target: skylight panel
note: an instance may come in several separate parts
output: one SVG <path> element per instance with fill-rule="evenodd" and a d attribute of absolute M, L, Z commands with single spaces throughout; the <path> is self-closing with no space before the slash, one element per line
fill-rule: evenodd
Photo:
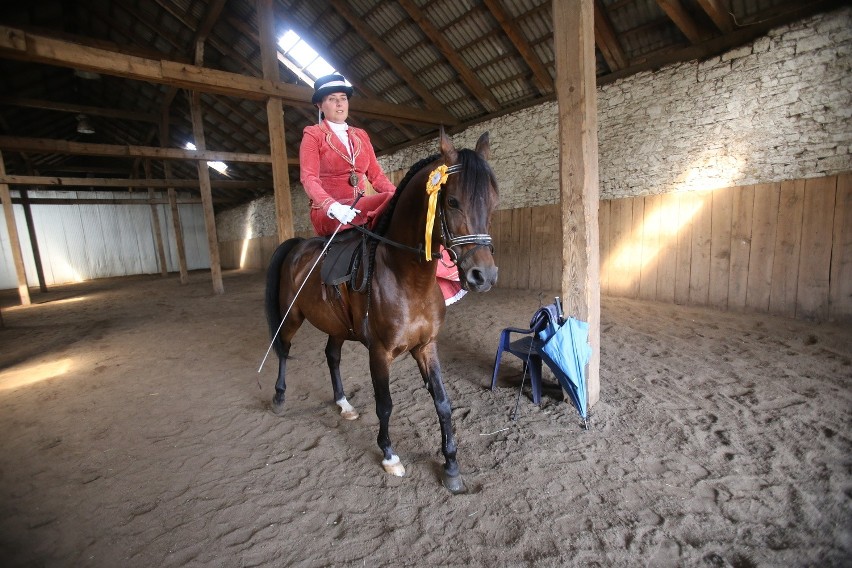
<path fill-rule="evenodd" d="M 207 161 L 207 166 L 217 171 L 222 174 L 226 175 L 228 167 L 224 162 L 218 161 Z M 187 142 L 185 145 L 185 149 L 192 150 L 198 150 L 195 144 L 191 142 Z"/>

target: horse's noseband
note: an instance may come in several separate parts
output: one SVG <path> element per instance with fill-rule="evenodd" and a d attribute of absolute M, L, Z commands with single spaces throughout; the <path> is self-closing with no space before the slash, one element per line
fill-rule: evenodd
<path fill-rule="evenodd" d="M 492 237 L 488 234 L 484 234 L 454 235 L 447 224 L 445 207 L 442 199 L 440 199 L 439 214 L 441 222 L 442 240 L 444 247 L 447 251 L 453 263 L 458 265 L 465 259 L 480 247 L 488 247 L 493 252 Z M 461 164 L 455 164 L 447 168 L 446 173 L 451 174 L 461 172 Z M 454 247 L 460 246 L 472 244 L 476 245 L 460 255 L 454 249 Z"/>

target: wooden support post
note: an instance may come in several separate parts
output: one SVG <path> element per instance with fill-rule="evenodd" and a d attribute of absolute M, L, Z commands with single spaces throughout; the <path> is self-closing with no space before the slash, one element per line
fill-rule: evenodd
<path fill-rule="evenodd" d="M 178 257 L 180 279 L 180 283 L 184 285 L 188 283 L 188 272 L 186 258 L 185 248 L 179 211 L 177 204 L 176 193 L 175 188 L 169 187 L 167 190 L 172 217 L 175 240 Z M 168 109 L 168 104 L 163 111 L 163 117 L 160 124 L 160 142 L 162 147 L 168 147 L 169 134 Z M 171 163 L 166 159 L 163 163 L 164 175 L 167 179 L 171 179 Z"/>
<path fill-rule="evenodd" d="M 592 354 L 587 370 L 588 406 L 592 406 L 599 399 L 600 339 L 600 285 L 598 209 L 599 205 L 594 26 L 594 0 L 552 0 L 558 112 L 560 184 L 563 232 L 563 272 L 561 288 L 565 313 L 590 324 L 589 338 Z"/>
<path fill-rule="evenodd" d="M 220 259 L 212 199 L 212 192 L 207 162 L 198 160 L 197 165 L 200 189 L 202 200 L 209 251 L 211 274 L 213 287 L 215 294 L 224 294 L 224 289 L 222 279 Z M 201 108 L 200 92 L 194 91 L 190 94 L 190 103 L 194 137 L 196 147 L 202 150 L 206 149 L 203 125 L 203 118 Z"/>
<path fill-rule="evenodd" d="M 294 236 L 292 204 L 286 148 L 285 127 L 282 102 L 280 98 L 270 97 L 266 106 L 269 131 L 278 238 L 281 242 Z M 278 62 L 275 45 L 275 20 L 272 8 L 272 0 L 257 0 L 257 12 L 260 31 L 260 46 L 264 80 L 279 81 Z"/>
<path fill-rule="evenodd" d="M 30 239 L 30 243 L 39 284 L 40 291 L 45 294 L 48 290 L 44 274 L 43 266 L 40 254 L 32 213 L 30 200 L 26 189 L 20 188 L 19 190 L 21 203 L 23 207 L 28 232 Z"/>
<path fill-rule="evenodd" d="M 152 203 L 155 198 L 154 189 L 149 187 L 148 192 L 149 200 L 153 201 L 150 206 L 152 217 L 152 229 L 154 233 L 160 267 L 162 276 L 165 277 L 168 275 L 168 270 L 160 221 L 158 209 L 158 205 Z M 152 178 L 150 161 L 146 159 L 143 164 L 145 173 L 147 180 Z"/>
<path fill-rule="evenodd" d="M 22 305 L 30 305 L 31 303 L 27 282 L 24 261 L 14 213 L 11 195 L 8 184 L 0 184 L 0 199 L 2 199 L 2 204 L 10 242 L 10 246 L 15 265 L 18 283 L 18 289 L 21 302 Z M 0 155 L 0 174 L 5 175 L 5 163 L 1 152 Z"/>

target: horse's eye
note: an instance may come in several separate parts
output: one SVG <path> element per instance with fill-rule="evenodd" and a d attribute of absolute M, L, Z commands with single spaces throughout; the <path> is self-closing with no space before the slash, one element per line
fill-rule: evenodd
<path fill-rule="evenodd" d="M 459 208 L 460 204 L 458 200 L 455 197 L 449 196 L 447 200 L 447 204 L 450 208 L 457 209 Z"/>

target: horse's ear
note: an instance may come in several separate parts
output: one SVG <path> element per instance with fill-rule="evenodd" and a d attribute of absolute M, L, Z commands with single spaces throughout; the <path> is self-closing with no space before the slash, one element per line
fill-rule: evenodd
<path fill-rule="evenodd" d="M 458 159 L 458 154 L 450 138 L 446 134 L 443 125 L 441 125 L 439 130 L 440 144 L 440 150 L 442 155 L 450 165 L 457 163 Z"/>
<path fill-rule="evenodd" d="M 476 144 L 475 148 L 475 152 L 481 156 L 486 161 L 490 159 L 490 141 L 489 132 L 487 131 L 481 135 Z"/>

